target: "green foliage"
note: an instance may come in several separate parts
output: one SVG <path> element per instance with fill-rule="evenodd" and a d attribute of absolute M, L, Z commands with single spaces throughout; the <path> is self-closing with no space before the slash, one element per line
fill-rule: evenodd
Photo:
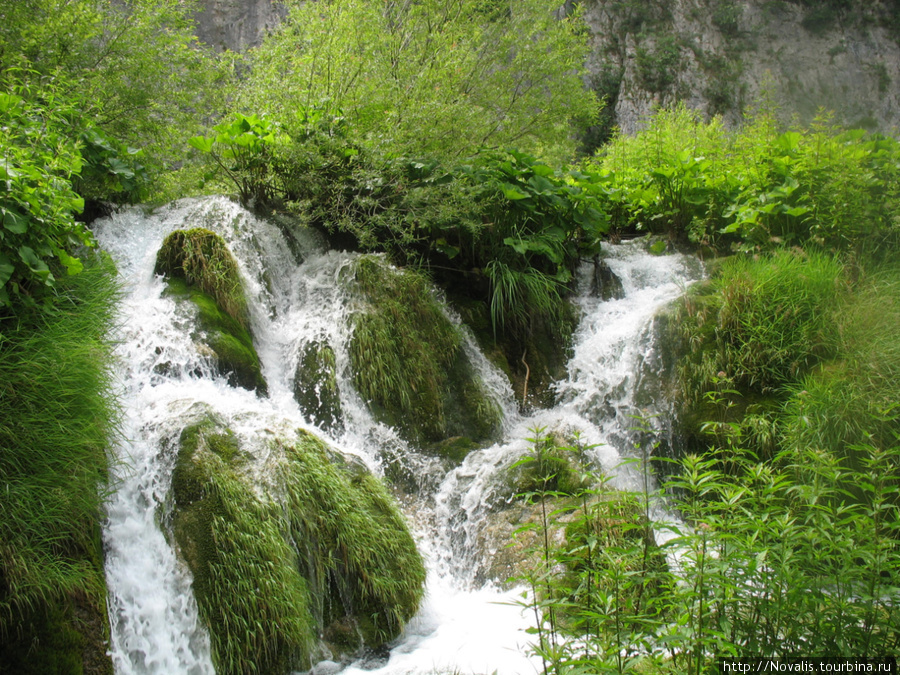
<path fill-rule="evenodd" d="M 417 609 L 423 593 L 425 569 L 403 520 L 383 486 L 363 468 L 345 465 L 320 439 L 301 431 L 294 444 L 273 444 L 277 466 L 270 485 L 253 487 L 246 473 L 247 456 L 234 434 L 210 417 L 183 430 L 172 486 L 175 497 L 174 531 L 182 554 L 192 571 L 201 616 L 210 630 L 217 673 L 285 673 L 308 666 L 320 635 L 335 637 L 337 625 L 351 624 L 362 635 L 365 646 L 377 647 L 394 638 Z M 363 644 L 335 645 L 354 651 Z"/>
<path fill-rule="evenodd" d="M 315 341 L 305 344 L 295 374 L 293 392 L 296 399 L 305 418 L 326 429 L 338 429 L 342 427 L 340 393 L 337 377 L 337 365 L 334 351 L 326 342 Z"/>
<path fill-rule="evenodd" d="M 731 36 L 736 36 L 739 32 L 739 20 L 742 14 L 742 10 L 741 5 L 731 0 L 725 0 L 724 2 L 716 3 L 712 11 L 711 21 L 724 35 Z"/>
<path fill-rule="evenodd" d="M 117 294 L 111 262 L 87 255 L 81 275 L 62 278 L 56 286 L 57 301 L 54 311 L 21 311 L 16 319 L 5 319 L 0 326 L 0 474 L 4 488 L 0 492 L 0 643 L 12 644 L 29 625 L 41 626 L 44 619 L 71 622 L 58 614 L 70 599 L 79 598 L 101 616 L 105 614 L 105 593 L 98 525 L 107 482 L 108 459 L 106 451 L 116 432 L 117 410 L 111 392 L 111 348 L 106 338 L 113 324 L 113 308 Z M 84 629 L 74 622 L 67 628 L 50 629 L 50 633 Z M 33 637 L 49 652 L 48 635 Z"/>
<path fill-rule="evenodd" d="M 393 500 L 382 484 L 366 470 L 328 460 L 327 446 L 313 435 L 301 432 L 294 448 L 288 447 L 282 475 L 291 536 L 298 544 L 302 572 L 306 574 L 319 604 L 317 612 L 324 626 L 343 621 L 349 613 L 361 632 L 364 644 L 376 647 L 396 638 L 403 626 L 417 611 L 424 592 L 425 570 L 421 557 Z"/>
<path fill-rule="evenodd" d="M 131 0 L 119 4 L 98 0 L 26 0 L 3 6 L 0 24 L 0 78 L 4 79 L 10 68 L 24 67 L 35 73 L 37 83 L 44 76 L 60 76 L 65 84 L 65 95 L 71 100 L 77 99 L 80 113 L 110 137 L 133 147 L 151 147 L 155 158 L 183 140 L 198 123 L 197 110 L 214 110 L 225 88 L 212 85 L 218 75 L 217 66 L 210 53 L 197 47 L 191 16 L 195 8 L 193 3 L 179 0 Z"/>
<path fill-rule="evenodd" d="M 900 274 L 894 263 L 869 267 L 835 316 L 836 358 L 790 385 L 783 426 L 783 442 L 786 447 L 824 449 L 838 456 L 848 455 L 853 462 L 854 447 L 868 444 L 877 447 L 889 447 L 900 428 L 900 421 L 893 415 L 885 414 L 900 397 L 900 344 L 897 339 L 896 328 L 900 319 Z"/>
<path fill-rule="evenodd" d="M 466 170 L 467 177 L 486 192 L 486 214 L 489 224 L 471 243 L 459 236 L 460 232 L 446 232 L 445 241 L 459 249 L 464 259 L 470 257 L 470 265 L 484 268 L 490 282 L 490 305 L 494 328 L 527 335 L 531 332 L 530 322 L 547 320 L 553 325 L 559 325 L 558 311 L 564 287 L 572 278 L 572 272 L 579 256 L 595 254 L 608 225 L 606 214 L 593 192 L 595 186 L 590 177 L 575 173 L 561 175 L 549 166 L 526 154 L 511 152 L 479 155 Z"/>
<path fill-rule="evenodd" d="M 723 264 L 714 283 L 722 304 L 718 312 L 717 330 L 722 350 L 718 367 L 737 383 L 766 392 L 788 384 L 834 354 L 836 346 L 835 321 L 846 288 L 842 265 L 830 256 L 783 251 L 764 259 L 755 260 L 742 256 L 730 259 Z"/>
<path fill-rule="evenodd" d="M 637 79 L 643 88 L 652 92 L 662 92 L 669 88 L 674 82 L 675 76 L 681 62 L 680 46 L 676 37 L 671 35 L 657 37 L 654 45 L 649 49 L 638 47 L 635 58 L 637 69 Z"/>
<path fill-rule="evenodd" d="M 900 148 L 894 139 L 834 128 L 824 116 L 807 129 L 781 131 L 771 113 L 761 112 L 738 132 L 727 132 L 717 118 L 703 123 L 696 113 L 680 108 L 658 113 L 643 131 L 633 137 L 619 136 L 582 170 L 589 175 L 596 175 L 606 191 L 614 229 L 664 232 L 670 237 L 718 247 L 730 246 L 742 250 L 762 250 L 784 245 L 816 246 L 831 249 L 873 249 L 896 241 L 898 175 L 896 159 Z"/>
<path fill-rule="evenodd" d="M 197 344 L 205 347 L 204 355 L 209 361 L 214 371 L 226 377 L 230 385 L 267 394 L 267 384 L 262 374 L 260 362 L 250 331 L 221 309 L 213 297 L 177 278 L 168 278 L 165 295 L 193 305 L 197 313 L 197 320 L 191 337 Z M 160 364 L 159 368 L 163 371 L 169 366 Z"/>
<path fill-rule="evenodd" d="M 588 490 L 573 516 L 570 506 L 544 516 L 543 531 L 557 519 L 566 519 L 566 541 L 557 547 L 545 536 L 542 547 L 544 566 L 525 578 L 533 586 L 538 638 L 534 651 L 543 658 L 544 673 L 648 671 L 703 673 L 714 667 L 714 658 L 793 657 L 823 654 L 850 656 L 888 654 L 900 634 L 896 592 L 900 514 L 895 506 L 900 493 L 896 477 L 900 451 L 896 438 L 882 449 L 866 444 L 857 446 L 856 468 L 818 449 L 787 450 L 766 463 L 736 444 L 704 457 L 689 455 L 677 462 L 677 475 L 664 486 L 684 522 L 652 523 L 646 517 L 653 494 L 612 499 L 601 488 Z M 652 543 L 652 528 L 669 534 L 660 551 Z M 663 561 L 663 551 L 672 566 L 670 572 Z M 856 486 L 852 496 L 842 485 Z M 548 505 L 551 492 L 540 496 Z"/>
<path fill-rule="evenodd" d="M 262 111 L 288 128 L 294 126 L 297 112 L 320 107 L 328 116 L 345 115 L 361 142 L 392 154 L 448 157 L 469 155 L 481 147 L 515 145 L 543 154 L 562 157 L 572 154 L 572 123 L 591 119 L 597 106 L 593 94 L 584 89 L 579 76 L 588 46 L 578 15 L 557 19 L 557 5 L 547 0 L 522 0 L 506 7 L 478 0 L 384 3 L 371 0 L 337 0 L 317 4 L 291 2 L 288 20 L 251 55 L 251 75 L 237 102 L 246 109 Z"/>
<path fill-rule="evenodd" d="M 232 122 L 223 122 L 213 127 L 211 137 L 195 136 L 188 141 L 191 146 L 205 153 L 210 153 L 219 167 L 237 187 L 240 200 L 245 204 L 264 204 L 272 200 L 273 195 L 268 176 L 273 146 L 276 142 L 276 128 L 266 121 L 254 115 L 248 116 L 236 113 Z"/>
<path fill-rule="evenodd" d="M 779 448 L 816 448 L 853 460 L 852 446 L 868 443 L 883 448 L 900 429 L 893 417 L 877 422 L 899 395 L 897 384 L 898 358 L 895 335 L 898 295 L 897 272 L 894 263 L 868 263 L 854 272 L 858 277 L 853 284 L 846 266 L 832 257 L 814 253 L 782 252 L 766 257 L 727 259 L 717 266 L 712 282 L 689 293 L 680 306 L 676 332 L 668 337 L 681 343 L 677 399 L 682 426 L 705 445 L 708 433 L 721 444 L 738 434 L 744 446 L 770 458 Z"/>
<path fill-rule="evenodd" d="M 619 671 L 633 668 L 649 641 L 649 634 L 665 620 L 663 599 L 671 591 L 672 581 L 663 557 L 654 540 L 649 514 L 651 495 L 619 492 L 606 487 L 605 480 L 590 469 L 582 446 L 563 447 L 542 429 L 535 429 L 531 453 L 518 462 L 536 481 L 523 498 L 540 503 L 541 519 L 516 531 L 517 538 L 537 530 L 536 553 L 540 563 L 518 580 L 527 583 L 533 593 L 526 603 L 535 613 L 538 641 L 533 650 L 542 657 L 544 673 Z M 577 466 L 575 482 L 564 489 L 560 477 Z M 558 458 L 570 453 L 567 470 L 560 471 Z M 640 461 L 645 480 L 645 487 L 649 487 L 649 465 Z M 561 529 L 565 534 L 563 539 L 553 533 Z"/>
<path fill-rule="evenodd" d="M 286 539 L 282 511 L 275 503 L 258 498 L 235 469 L 239 464 L 232 437 L 207 424 L 184 430 L 173 482 L 176 504 L 175 535 L 194 577 L 194 589 L 201 617 L 210 631 L 213 660 L 219 673 L 286 673 L 294 666 L 307 663 L 314 645 L 315 631 L 309 609 L 311 602 L 306 582 L 298 570 L 296 553 Z"/>
<path fill-rule="evenodd" d="M 80 150 L 84 164 L 81 172 L 74 182 L 74 188 L 84 199 L 97 201 L 105 200 L 117 203 L 133 203 L 145 197 L 151 180 L 146 166 L 142 163 L 145 154 L 143 150 L 132 148 L 110 136 L 99 128 L 91 126 L 82 131 L 80 137 Z"/>
<path fill-rule="evenodd" d="M 41 287 L 53 289 L 57 275 L 64 270 L 71 274 L 81 271 L 82 262 L 70 254 L 76 246 L 93 246 L 93 237 L 85 227 L 75 221 L 75 214 L 82 210 L 84 201 L 72 188 L 72 178 L 81 171 L 83 160 L 72 133 L 71 118 L 75 113 L 74 102 L 62 95 L 50 81 L 39 89 L 22 84 L 0 95 L 0 144 L 4 155 L 0 170 L 0 213 L 3 222 L 0 231 L 0 304 L 9 306 L 15 300 L 26 301 L 40 291 Z"/>

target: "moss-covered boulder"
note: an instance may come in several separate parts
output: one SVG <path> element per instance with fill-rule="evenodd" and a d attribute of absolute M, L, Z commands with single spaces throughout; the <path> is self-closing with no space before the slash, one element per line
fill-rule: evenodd
<path fill-rule="evenodd" d="M 424 565 L 402 517 L 389 494 L 379 480 L 355 463 L 330 461 L 328 445 L 308 432 L 298 432 L 297 443 L 284 447 L 286 459 L 282 476 L 291 535 L 300 549 L 301 566 L 310 582 L 313 596 L 319 604 L 317 610 L 326 636 L 346 635 L 343 626 L 356 625 L 357 635 L 349 646 L 377 647 L 393 639 L 417 610 L 422 597 L 425 579 Z"/>
<path fill-rule="evenodd" d="M 198 288 L 211 297 L 220 308 L 244 327 L 249 323 L 247 304 L 239 271 L 235 260 L 222 237 L 207 229 L 196 228 L 188 230 L 176 230 L 167 236 L 158 252 L 154 272 L 170 278 L 183 279 L 188 285 Z"/>
<path fill-rule="evenodd" d="M 333 349 L 327 344 L 316 340 L 305 345 L 301 353 L 295 375 L 293 391 L 294 396 L 307 420 L 327 430 L 337 430 L 342 426 L 340 394 L 337 378 L 335 355 Z"/>
<path fill-rule="evenodd" d="M 267 387 L 249 328 L 247 304 L 236 263 L 223 239 L 209 230 L 198 228 L 190 230 L 177 230 L 166 238 L 157 255 L 155 272 L 167 278 L 167 294 L 183 302 L 190 302 L 197 308 L 198 322 L 191 337 L 201 346 L 201 351 L 210 361 L 215 371 L 227 377 L 230 384 L 266 394 Z"/>
<path fill-rule="evenodd" d="M 355 384 L 377 418 L 396 428 L 409 440 L 424 445 L 459 436 L 481 441 L 491 438 L 499 427 L 501 414 L 498 406 L 488 395 L 462 347 L 463 338 L 458 326 L 449 320 L 424 277 L 412 271 L 393 269 L 376 256 L 363 256 L 353 268 L 352 283 L 360 299 L 360 306 L 354 315 L 350 352 Z"/>
<path fill-rule="evenodd" d="M 425 568 L 403 520 L 383 486 L 357 463 L 334 460 L 336 453 L 314 435 L 299 431 L 296 440 L 273 443 L 264 486 L 249 477 L 261 470 L 226 426 L 210 414 L 181 432 L 172 483 L 174 501 L 173 530 L 178 549 L 194 576 L 194 589 L 201 617 L 210 632 L 214 664 L 218 673 L 283 673 L 311 667 L 311 656 L 324 636 L 337 654 L 354 652 L 365 646 L 378 647 L 395 637 L 417 610 L 424 590 Z"/>

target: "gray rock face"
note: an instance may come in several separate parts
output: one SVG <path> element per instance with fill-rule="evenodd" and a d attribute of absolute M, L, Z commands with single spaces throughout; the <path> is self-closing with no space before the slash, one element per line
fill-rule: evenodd
<path fill-rule="evenodd" d="M 238 51 L 258 45 L 266 34 L 278 25 L 286 14 L 283 4 L 278 0 L 200 0 L 200 9 L 195 15 L 197 37 L 202 41 L 218 50 Z"/>
<path fill-rule="evenodd" d="M 607 94 L 615 112 L 615 122 L 626 134 L 636 131 L 654 108 L 680 101 L 709 115 L 720 114 L 729 126 L 738 123 L 748 111 L 765 99 L 777 105 L 786 121 L 794 117 L 807 124 L 823 108 L 834 112 L 834 122 L 893 133 L 900 124 L 900 36 L 884 3 L 873 0 L 843 12 L 801 4 L 796 0 L 651 0 L 639 3 L 628 0 L 588 0 L 583 5 L 591 36 L 591 53 L 588 64 L 593 86 Z"/>

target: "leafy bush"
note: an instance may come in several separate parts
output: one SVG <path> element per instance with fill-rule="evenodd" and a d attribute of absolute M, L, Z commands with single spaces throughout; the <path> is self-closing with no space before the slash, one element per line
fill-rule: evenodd
<path fill-rule="evenodd" d="M 93 238 L 88 230 L 75 220 L 75 214 L 82 210 L 84 201 L 72 188 L 72 178 L 81 171 L 83 161 L 75 139 L 71 134 L 70 119 L 75 115 L 74 102 L 61 95 L 50 82 L 39 90 L 23 84 L 0 96 L 0 111 L 5 122 L 0 128 L 0 143 L 4 150 L 4 160 L 0 168 L 0 215 L 3 219 L 0 234 L 0 304 L 9 305 L 14 297 L 24 302 L 44 287 L 52 289 L 60 272 L 77 273 L 82 269 L 82 263 L 70 253 L 76 246 L 93 246 Z"/>
<path fill-rule="evenodd" d="M 573 153 L 572 126 L 592 119 L 598 106 L 594 95 L 583 87 L 580 77 L 587 49 L 587 36 L 577 12 L 563 19 L 557 15 L 558 4 L 549 0 L 523 0 L 508 6 L 465 0 L 450 8 L 437 0 L 389 5 L 372 0 L 346 0 L 317 4 L 290 2 L 288 19 L 251 55 L 250 79 L 238 94 L 237 104 L 245 109 L 259 110 L 287 127 L 294 126 L 298 111 L 320 108 L 329 116 L 345 116 L 353 129 L 355 141 L 389 155 L 450 158 L 470 155 L 482 147 L 518 145 L 534 152 L 565 159 Z"/>
<path fill-rule="evenodd" d="M 619 136 L 581 169 L 586 175 L 597 175 L 606 193 L 615 230 L 646 230 L 665 233 L 673 238 L 721 248 L 730 246 L 740 250 L 764 250 L 786 245 L 816 246 L 828 249 L 873 249 L 897 240 L 898 175 L 895 162 L 900 148 L 895 140 L 859 131 L 837 130 L 825 116 L 806 129 L 782 131 L 770 112 L 761 112 L 737 132 L 726 132 L 719 119 L 704 123 L 697 114 L 682 107 L 656 114 L 645 129 L 633 137 Z"/>
<path fill-rule="evenodd" d="M 653 561 L 653 549 L 642 536 L 610 538 L 608 529 L 614 521 L 623 532 L 649 532 L 650 522 L 641 520 L 642 507 L 616 509 L 608 499 L 585 499 L 574 519 L 568 514 L 567 540 L 559 549 L 544 539 L 545 565 L 528 578 L 536 592 L 532 604 L 538 619 L 536 651 L 543 659 L 545 673 L 648 671 L 702 673 L 713 667 L 713 659 L 734 657 L 884 656 L 900 636 L 900 609 L 895 600 L 900 514 L 896 507 L 900 489 L 895 477 L 900 451 L 897 437 L 891 446 L 859 445 L 856 469 L 820 450 L 788 450 L 766 463 L 752 453 L 732 444 L 720 455 L 689 455 L 680 461 L 677 476 L 663 487 L 683 521 L 652 523 L 653 529 L 669 533 L 662 547 L 670 568 Z M 648 504 L 661 494 L 634 497 L 639 504 Z M 562 510 L 545 518 L 544 529 L 563 514 Z M 557 561 L 568 566 L 569 574 L 554 572 Z M 586 493 L 603 496 L 602 485 Z M 841 486 L 857 486 L 852 496 Z"/>

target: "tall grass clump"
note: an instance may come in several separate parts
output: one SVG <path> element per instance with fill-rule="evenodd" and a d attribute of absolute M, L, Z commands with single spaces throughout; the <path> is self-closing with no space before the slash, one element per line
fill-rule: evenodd
<path fill-rule="evenodd" d="M 835 321 L 837 335 L 835 357 L 788 387 L 790 396 L 785 407 L 784 444 L 798 449 L 808 447 L 826 450 L 832 453 L 853 455 L 853 447 L 869 444 L 882 448 L 891 446 L 900 430 L 900 420 L 896 414 L 896 405 L 900 398 L 900 342 L 896 334 L 900 319 L 900 267 L 894 262 L 866 266 L 852 292 L 845 300 Z"/>
<path fill-rule="evenodd" d="M 0 520 L 0 642 L 11 647 L 40 621 L 38 617 L 51 617 L 61 605 L 67 621 L 72 621 L 70 602 L 84 599 L 96 614 L 105 615 L 105 595 L 99 527 L 103 501 L 108 485 L 108 448 L 117 430 L 118 409 L 112 391 L 111 346 L 107 339 L 114 320 L 114 309 L 118 296 L 114 267 L 107 258 L 86 254 L 83 272 L 59 279 L 52 310 L 23 310 L 20 314 L 3 319 L 0 328 Z M 41 658 L 22 661 L 36 669 L 40 670 Z M 38 644 L 37 652 L 49 655 L 50 646 Z"/>
<path fill-rule="evenodd" d="M 722 359 L 719 364 L 737 382 L 768 392 L 791 381 L 835 353 L 837 336 L 834 331 L 836 314 L 847 288 L 842 264 L 834 256 L 798 251 L 778 251 L 770 256 L 761 258 L 737 257 L 724 262 L 714 285 L 721 300 L 717 327 Z"/>
<path fill-rule="evenodd" d="M 209 418 L 184 429 L 179 440 L 179 453 L 172 480 L 176 510 L 173 522 L 176 541 L 194 577 L 194 588 L 200 615 L 210 634 L 213 661 L 219 673 L 287 673 L 293 665 L 307 664 L 315 642 L 315 629 L 309 611 L 310 600 L 306 580 L 299 574 L 296 553 L 286 540 L 282 510 L 271 501 L 254 492 L 241 472 L 244 461 L 238 440 L 228 429 Z"/>

